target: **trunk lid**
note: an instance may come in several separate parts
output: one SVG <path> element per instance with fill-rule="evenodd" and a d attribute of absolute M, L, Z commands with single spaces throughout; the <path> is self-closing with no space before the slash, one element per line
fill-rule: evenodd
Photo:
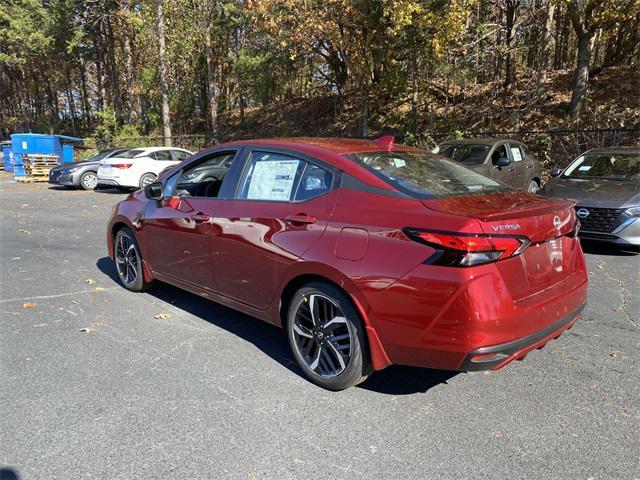
<path fill-rule="evenodd" d="M 575 202 L 567 200 L 546 198 L 517 191 L 482 195 L 459 196 L 447 198 L 423 200 L 422 204 L 431 209 L 444 213 L 478 219 L 482 233 L 494 235 L 526 236 L 533 243 L 543 242 L 571 232 L 574 228 L 575 218 L 574 208 Z"/>
<path fill-rule="evenodd" d="M 552 287 L 568 281 L 584 269 L 584 263 L 578 239 L 572 236 L 575 226 L 574 202 L 565 200 L 545 198 L 520 192 L 508 192 L 481 196 L 453 197 L 449 198 L 423 201 L 424 205 L 431 209 L 451 214 L 474 218 L 478 221 L 482 233 L 490 235 L 525 236 L 532 242 L 520 255 L 496 262 L 496 266 L 504 280 L 506 286 L 515 302 L 538 296 L 543 292 L 549 292 Z"/>

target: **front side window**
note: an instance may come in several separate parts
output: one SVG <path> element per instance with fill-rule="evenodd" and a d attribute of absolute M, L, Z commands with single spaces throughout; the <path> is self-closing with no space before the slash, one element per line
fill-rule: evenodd
<path fill-rule="evenodd" d="M 438 152 L 454 160 L 467 165 L 478 165 L 483 164 L 490 148 L 490 146 L 481 144 L 450 144 L 439 147 Z"/>
<path fill-rule="evenodd" d="M 171 196 L 176 195 L 184 197 L 217 197 L 220 191 L 225 176 L 231 166 L 236 154 L 235 150 L 227 152 L 214 154 L 205 157 L 200 161 L 177 173 L 168 180 L 165 186 L 165 196 Z"/>
<path fill-rule="evenodd" d="M 595 154 L 582 155 L 571 164 L 566 170 L 562 177 L 571 178 L 602 178 L 618 180 L 631 180 L 640 181 L 640 154 L 636 153 L 625 153 Z"/>
<path fill-rule="evenodd" d="M 501 145 L 497 147 L 496 148 L 492 154 L 492 163 L 497 164 L 500 160 L 504 159 L 508 159 L 506 147 L 505 145 Z"/>
<path fill-rule="evenodd" d="M 415 198 L 432 198 L 479 193 L 488 193 L 504 191 L 511 191 L 510 187 L 478 173 L 442 156 L 425 152 L 380 152 L 378 153 L 360 153 L 351 155 L 350 157 L 398 190 Z"/>
<path fill-rule="evenodd" d="M 182 161 L 188 158 L 191 155 L 187 152 L 186 152 L 178 150 L 174 150 L 173 153 L 174 156 L 176 160 L 181 161 Z"/>

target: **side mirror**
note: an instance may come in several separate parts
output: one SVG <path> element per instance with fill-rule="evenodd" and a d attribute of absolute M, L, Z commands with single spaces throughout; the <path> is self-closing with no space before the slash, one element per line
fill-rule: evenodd
<path fill-rule="evenodd" d="M 561 175 L 563 170 L 557 167 L 553 167 L 549 172 L 551 177 L 557 177 Z"/>
<path fill-rule="evenodd" d="M 149 199 L 154 200 L 162 200 L 163 186 L 161 182 L 155 182 L 146 186 L 144 189 L 145 196 Z"/>
<path fill-rule="evenodd" d="M 512 163 L 511 162 L 508 157 L 504 156 L 493 157 L 493 162 L 494 166 L 499 167 L 504 167 L 508 166 Z"/>

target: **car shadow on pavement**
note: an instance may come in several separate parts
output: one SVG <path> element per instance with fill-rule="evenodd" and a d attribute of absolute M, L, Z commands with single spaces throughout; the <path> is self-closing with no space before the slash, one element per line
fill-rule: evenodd
<path fill-rule="evenodd" d="M 634 250 L 630 247 L 626 249 L 617 245 L 609 244 L 604 242 L 592 241 L 582 239 L 581 243 L 584 253 L 589 254 L 594 254 L 612 256 L 638 256 L 638 250 Z"/>
<path fill-rule="evenodd" d="M 156 288 L 147 293 L 155 297 L 227 331 L 249 342 L 286 368 L 298 375 L 304 376 L 291 354 L 287 340 L 282 329 L 173 286 L 159 282 Z M 459 372 L 435 370 L 401 366 L 391 366 L 372 375 L 369 379 L 357 387 L 384 394 L 398 395 L 424 392 L 437 385 L 445 383 Z M 119 284 L 116 270 L 113 262 L 108 256 L 97 260 L 96 266 L 103 273 Z"/>

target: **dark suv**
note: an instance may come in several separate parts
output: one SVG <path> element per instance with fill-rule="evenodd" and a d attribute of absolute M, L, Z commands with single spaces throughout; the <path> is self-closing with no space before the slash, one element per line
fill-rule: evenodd
<path fill-rule="evenodd" d="M 519 141 L 508 139 L 464 139 L 445 142 L 434 149 L 434 153 L 440 153 L 480 173 L 518 189 L 522 189 L 530 193 L 536 193 L 541 187 L 541 168 L 539 162 L 530 155 L 525 145 Z"/>

